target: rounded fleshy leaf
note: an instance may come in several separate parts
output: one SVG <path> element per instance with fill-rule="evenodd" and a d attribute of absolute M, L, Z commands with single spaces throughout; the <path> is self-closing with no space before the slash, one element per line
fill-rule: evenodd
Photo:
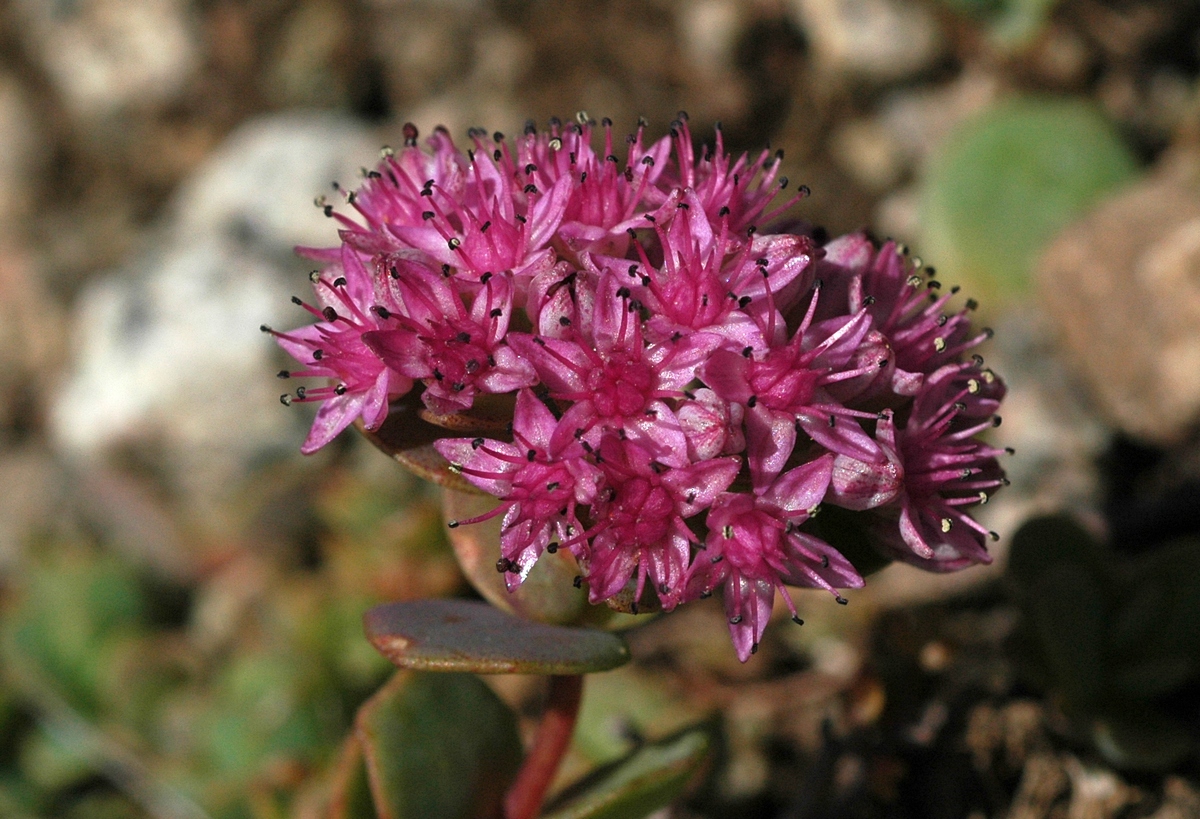
<path fill-rule="evenodd" d="M 434 441 L 447 436 L 446 427 L 433 424 L 428 419 L 444 421 L 445 417 L 424 413 L 419 401 L 409 399 L 391 405 L 388 416 L 378 430 L 367 430 L 360 420 L 355 422 L 356 428 L 374 445 L 414 474 L 441 486 L 478 495 L 479 490 L 450 469 L 450 464 L 432 446 Z M 478 427 L 469 427 L 474 431 Z"/>
<path fill-rule="evenodd" d="M 931 162 L 921 185 L 925 233 L 922 250 L 937 261 L 942 274 L 967 283 L 980 298 L 1018 295 L 1027 289 L 1030 267 L 1044 243 L 1106 191 L 1133 176 L 1137 163 L 1112 127 L 1096 109 L 1075 100 L 1020 99 L 1002 104 L 969 121 L 956 132 Z"/>
<path fill-rule="evenodd" d="M 711 734 L 706 728 L 692 728 L 666 739 L 644 745 L 624 759 L 600 769 L 570 788 L 542 815 L 542 819 L 640 819 L 668 805 L 681 794 L 708 757 L 712 744 Z"/>
<path fill-rule="evenodd" d="M 378 815 L 374 807 L 369 784 L 361 742 L 357 735 L 351 734 L 344 742 L 334 769 L 331 795 L 327 815 L 328 819 L 377 819 Z"/>
<path fill-rule="evenodd" d="M 482 602 L 444 599 L 385 604 L 371 609 L 364 617 L 366 634 L 372 645 L 393 663 L 401 667 L 433 671 L 462 671 L 478 673 L 513 673 L 570 675 L 609 670 L 628 662 L 630 655 L 624 640 L 609 632 L 536 623 L 514 617 Z"/>
<path fill-rule="evenodd" d="M 1155 772 L 1167 771 L 1176 766 L 1193 752 L 1193 741 L 1189 731 L 1183 725 L 1154 708 L 1138 703 L 1124 703 L 1120 710 L 1110 709 L 1095 719 L 1092 726 L 1092 739 L 1097 749 L 1108 762 L 1121 769 Z"/>
<path fill-rule="evenodd" d="M 479 678 L 469 674 L 429 674 L 405 670 L 397 674 L 359 709 L 354 729 L 365 761 L 371 795 L 379 819 L 501 819 L 503 795 L 514 778 L 523 753 L 515 715 Z"/>
<path fill-rule="evenodd" d="M 501 558 L 500 541 L 502 514 L 487 520 L 455 526 L 449 530 L 449 539 L 464 575 L 481 596 L 500 609 L 530 620 L 565 625 L 577 624 L 585 620 L 591 620 L 586 590 L 575 586 L 575 578 L 582 573 L 573 556 L 565 548 L 553 554 L 543 553 L 519 586 L 510 591 L 496 565 Z M 498 500 L 473 488 L 470 494 L 447 487 L 443 495 L 443 509 L 447 520 L 462 521 L 487 513 L 497 505 Z"/>

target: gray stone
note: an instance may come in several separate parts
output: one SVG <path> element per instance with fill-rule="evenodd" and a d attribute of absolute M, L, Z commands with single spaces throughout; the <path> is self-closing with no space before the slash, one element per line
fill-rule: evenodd
<path fill-rule="evenodd" d="M 790 6 L 796 18 L 810 38 L 817 61 L 828 71 L 853 75 L 879 82 L 895 81 L 909 77 L 929 67 L 942 51 L 944 42 L 932 12 L 923 5 L 886 0 L 791 0 Z"/>
<path fill-rule="evenodd" d="M 200 63 L 198 43 L 186 3 L 181 0 L 17 0 L 11 5 L 20 24 L 16 28 L 63 96 L 72 112 L 83 119 L 111 115 L 128 108 L 139 108 L 171 100 L 182 90 Z"/>
<path fill-rule="evenodd" d="M 1182 153 L 1167 157 L 1150 176 L 1109 199 L 1084 218 L 1062 232 L 1043 254 L 1037 272 L 1040 301 L 1053 317 L 1064 352 L 1110 422 L 1142 440 L 1164 446 L 1178 444 L 1188 436 L 1200 418 L 1200 154 Z"/>
<path fill-rule="evenodd" d="M 170 210 L 172 217 L 158 232 L 158 243 L 122 269 L 93 281 L 78 295 L 72 324 L 76 330 L 70 376 L 54 398 L 49 427 L 59 451 L 84 463 L 103 463 L 120 447 L 146 448 L 161 465 L 168 484 L 196 510 L 221 508 L 256 464 L 296 451 L 312 413 L 280 407 L 281 384 L 272 376 L 287 359 L 258 327 L 264 323 L 284 329 L 309 323 L 312 317 L 289 303 L 290 294 L 306 295 L 309 288 L 304 272 L 313 265 L 293 256 L 293 245 L 335 246 L 337 225 L 313 206 L 313 198 L 340 176 L 352 189 L 360 165 L 374 165 L 379 150 L 361 127 L 326 116 L 288 115 L 257 119 L 236 132 L 181 187 Z"/>

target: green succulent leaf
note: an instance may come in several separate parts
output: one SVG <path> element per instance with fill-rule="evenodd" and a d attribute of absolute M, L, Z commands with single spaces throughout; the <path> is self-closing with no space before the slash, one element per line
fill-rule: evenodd
<path fill-rule="evenodd" d="M 1102 696 L 1106 677 L 1103 650 L 1103 640 L 1107 618 L 1106 603 L 1101 589 L 1092 575 L 1084 568 L 1074 564 L 1061 563 L 1052 566 L 1035 582 L 1026 604 L 1032 618 L 1054 684 L 1064 695 L 1068 708 L 1076 713 L 1088 711 Z"/>
<path fill-rule="evenodd" d="M 1135 160 L 1114 129 L 1097 110 L 1082 101 L 1042 98 L 1008 100 L 960 126 L 929 164 L 922 180 L 923 251 L 936 261 L 943 274 L 962 283 L 982 299 L 1017 296 L 1026 290 L 1032 265 L 1041 248 L 1058 231 L 1111 188 L 1129 179 L 1137 169 Z"/>
<path fill-rule="evenodd" d="M 589 629 L 550 625 L 518 619 L 483 602 L 435 599 L 380 605 L 368 611 L 364 618 L 367 637 L 381 653 L 397 666 L 432 671 L 462 671 L 478 673 L 513 673 L 570 675 L 609 670 L 624 664 L 630 657 L 628 647 L 622 638 L 612 633 Z"/>
<path fill-rule="evenodd" d="M 329 806 L 328 819 L 377 819 L 378 815 L 375 810 L 371 794 L 363 751 L 358 736 L 352 734 L 344 743 L 341 754 L 334 772 L 332 793 Z"/>
<path fill-rule="evenodd" d="M 1007 571 L 1011 579 L 1017 583 L 1020 589 L 1030 589 L 1053 565 L 1064 564 L 1079 566 L 1095 576 L 1102 577 L 1108 572 L 1109 552 L 1071 517 L 1066 514 L 1035 518 L 1023 524 L 1013 537 Z"/>
<path fill-rule="evenodd" d="M 1092 728 L 1092 737 L 1097 749 L 1110 763 L 1119 768 L 1146 771 L 1166 771 L 1182 761 L 1192 750 L 1192 737 L 1178 722 L 1153 709 L 1135 704 L 1128 704 L 1120 708 L 1109 709 L 1094 721 Z"/>
<path fill-rule="evenodd" d="M 469 674 L 431 674 L 415 671 L 400 671 L 360 709 L 356 722 L 356 735 L 361 748 L 376 813 L 380 819 L 499 819 L 504 793 L 514 777 L 523 755 L 515 716 L 481 680 Z M 352 781 L 346 791 L 353 799 L 355 786 Z"/>
<path fill-rule="evenodd" d="M 1200 585 L 1195 581 L 1200 575 L 1200 540 L 1182 540 L 1159 548 L 1136 561 L 1128 573 L 1127 593 L 1123 596 L 1121 607 L 1125 619 L 1135 618 L 1134 606 L 1147 610 L 1141 615 L 1143 625 L 1136 639 L 1122 646 L 1145 662 L 1188 664 L 1194 669 L 1200 668 L 1200 595 Z M 1135 629 L 1123 621 L 1117 621 L 1130 631 Z"/>
<path fill-rule="evenodd" d="M 666 739 L 643 746 L 622 760 L 600 769 L 570 789 L 543 815 L 543 819 L 640 819 L 669 804 L 680 795 L 706 760 L 712 744 L 710 730 L 702 727 L 689 729 Z"/>

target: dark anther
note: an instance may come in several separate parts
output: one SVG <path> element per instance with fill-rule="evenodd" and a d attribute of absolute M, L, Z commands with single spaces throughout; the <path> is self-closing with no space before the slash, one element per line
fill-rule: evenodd
<path fill-rule="evenodd" d="M 975 311 L 978 307 L 978 303 L 975 299 L 971 298 L 966 301 L 965 306 L 967 310 Z"/>
<path fill-rule="evenodd" d="M 559 545 L 557 542 L 551 541 L 553 542 L 548 543 L 546 549 L 547 553 L 554 554 L 558 551 Z"/>
<path fill-rule="evenodd" d="M 457 250 L 461 245 L 461 240 L 456 237 L 451 237 L 447 242 L 449 250 Z"/>
<path fill-rule="evenodd" d="M 832 414 L 829 417 L 829 426 L 833 429 L 836 425 L 836 416 Z"/>
<path fill-rule="evenodd" d="M 753 348 L 751 346 L 747 346 L 743 348 L 742 353 L 743 357 L 750 358 L 753 352 Z"/>
<path fill-rule="evenodd" d="M 322 311 L 323 317 L 329 322 L 333 322 L 338 319 L 338 315 L 335 309 L 331 306 L 327 306 Z"/>
<path fill-rule="evenodd" d="M 496 131 L 493 135 L 493 141 L 497 143 L 501 143 L 505 139 L 503 132 Z"/>
<path fill-rule="evenodd" d="M 444 375 L 439 369 L 435 368 L 433 372 L 434 379 L 440 382 L 444 379 Z"/>
<path fill-rule="evenodd" d="M 799 625 L 803 625 L 804 621 L 797 615 L 792 615 L 792 620 L 795 624 Z"/>
<path fill-rule="evenodd" d="M 406 122 L 403 126 L 402 131 L 404 139 L 404 143 L 406 147 L 416 147 L 419 132 L 416 126 L 410 122 Z"/>
<path fill-rule="evenodd" d="M 306 399 L 306 388 L 302 386 L 296 389 L 296 397 L 301 400 Z"/>
<path fill-rule="evenodd" d="M 334 209 L 332 205 L 325 205 L 323 208 L 323 212 L 326 217 L 333 217 Z"/>
<path fill-rule="evenodd" d="M 494 161 L 499 162 L 502 158 L 503 154 L 499 149 L 493 150 L 493 157 Z"/>
<path fill-rule="evenodd" d="M 677 210 L 690 210 L 689 205 L 685 202 L 677 202 Z"/>
<path fill-rule="evenodd" d="M 469 333 L 464 330 L 456 335 L 456 340 L 462 343 L 468 343 L 471 341 L 471 337 Z"/>
<path fill-rule="evenodd" d="M 864 298 L 864 306 L 870 306 L 876 303 L 876 299 L 873 295 L 869 295 Z"/>
<path fill-rule="evenodd" d="M 292 303 L 298 306 L 302 306 L 304 303 L 300 297 L 293 295 L 291 298 Z"/>
<path fill-rule="evenodd" d="M 631 295 L 631 290 L 627 287 L 621 287 L 616 291 L 616 295 L 621 298 L 629 298 Z"/>
<path fill-rule="evenodd" d="M 750 225 L 747 229 L 747 236 L 750 237 L 754 235 L 757 231 L 757 227 L 754 225 Z"/>
<path fill-rule="evenodd" d="M 786 189 L 789 183 L 788 177 L 782 176 L 779 180 L 780 189 Z"/>
<path fill-rule="evenodd" d="M 500 557 L 496 563 L 496 568 L 499 573 L 504 573 L 510 570 L 511 562 L 506 557 Z"/>
<path fill-rule="evenodd" d="M 480 278 L 480 283 L 486 285 L 494 275 L 491 271 L 485 271 Z"/>
<path fill-rule="evenodd" d="M 492 224 L 490 220 L 483 222 L 480 228 L 480 233 L 486 233 Z"/>
<path fill-rule="evenodd" d="M 291 373 L 286 370 L 282 370 L 277 373 L 277 377 L 283 379 L 287 379 L 291 377 Z"/>
<path fill-rule="evenodd" d="M 755 407 L 757 403 L 757 395 L 751 395 L 747 401 L 747 406 L 751 408 Z"/>
<path fill-rule="evenodd" d="M 580 183 L 582 184 L 587 181 L 586 180 L 588 175 L 586 171 L 585 171 L 581 173 L 580 178 Z"/>
<path fill-rule="evenodd" d="M 537 171 L 537 166 L 533 163 L 528 163 L 524 169 L 525 174 L 529 175 Z"/>
<path fill-rule="evenodd" d="M 527 460 L 531 462 L 536 459 L 536 450 L 531 449 L 527 451 Z"/>
<path fill-rule="evenodd" d="M 744 616 L 740 615 L 736 615 L 729 618 L 729 624 L 736 625 L 742 622 Z"/>
<path fill-rule="evenodd" d="M 450 276 L 451 272 L 451 267 L 448 263 L 443 263 L 441 270 L 444 277 Z"/>
<path fill-rule="evenodd" d="M 452 385 L 452 390 L 456 392 L 460 392 L 464 390 L 466 385 L 462 382 L 454 382 Z"/>
<path fill-rule="evenodd" d="M 314 361 L 319 361 L 323 359 L 324 354 L 322 349 L 315 349 L 312 354 Z"/>
<path fill-rule="evenodd" d="M 391 317 L 390 311 L 386 308 L 377 304 L 374 308 L 374 310 L 378 317 L 385 320 Z"/>
<path fill-rule="evenodd" d="M 753 642 L 751 648 L 751 654 L 756 654 L 759 648 L 759 643 L 755 642 Z"/>
<path fill-rule="evenodd" d="M 502 316 L 503 312 L 502 308 L 495 308 L 488 314 L 492 318 L 498 318 Z"/>
<path fill-rule="evenodd" d="M 739 308 L 744 308 L 752 301 L 752 297 L 748 296 L 742 296 L 738 301 Z"/>
<path fill-rule="evenodd" d="M 345 277 L 339 277 L 334 280 L 333 285 L 335 287 L 344 287 L 347 285 L 347 281 Z"/>
<path fill-rule="evenodd" d="M 675 331 L 670 338 L 673 343 L 677 343 L 682 337 L 681 332 Z"/>
<path fill-rule="evenodd" d="M 840 605 L 847 605 L 849 601 L 845 598 L 840 596 L 840 595 L 835 597 L 835 601 Z"/>
<path fill-rule="evenodd" d="M 571 322 L 570 318 L 564 315 L 565 316 L 560 316 L 559 321 L 560 326 L 570 326 Z"/>
<path fill-rule="evenodd" d="M 801 196 L 806 197 L 811 195 L 811 189 L 805 184 L 801 184 L 798 189 L 798 192 Z"/>
<path fill-rule="evenodd" d="M 728 206 L 722 206 L 718 212 L 718 217 L 730 215 L 730 210 Z"/>
<path fill-rule="evenodd" d="M 576 589 L 581 588 L 582 583 L 582 579 L 583 579 L 581 575 L 576 575 L 573 579 L 573 585 Z"/>
<path fill-rule="evenodd" d="M 530 183 L 525 186 L 523 190 L 525 194 L 536 193 L 538 190 L 535 184 Z"/>
<path fill-rule="evenodd" d="M 637 601 L 635 601 L 630 604 L 630 613 L 636 616 L 639 612 L 639 605 Z"/>
<path fill-rule="evenodd" d="M 335 387 L 334 391 L 337 396 L 345 395 L 349 388 L 344 384 L 340 384 Z"/>
<path fill-rule="evenodd" d="M 524 130 L 525 135 L 532 135 L 536 134 L 537 130 L 535 122 L 531 119 L 525 121 Z"/>
<path fill-rule="evenodd" d="M 285 393 L 280 396 L 280 401 L 282 405 L 286 406 L 290 406 L 292 402 L 292 399 L 290 395 Z"/>
<path fill-rule="evenodd" d="M 390 268 L 390 273 L 392 278 L 398 280 L 400 277 L 400 273 L 398 269 L 394 264 Z"/>
<path fill-rule="evenodd" d="M 1001 426 L 1002 420 L 1001 416 L 997 415 L 992 418 L 992 426 L 997 427 Z"/>
<path fill-rule="evenodd" d="M 485 439 L 481 437 L 478 437 L 472 440 L 471 445 L 473 449 L 477 449 L 485 444 Z"/>

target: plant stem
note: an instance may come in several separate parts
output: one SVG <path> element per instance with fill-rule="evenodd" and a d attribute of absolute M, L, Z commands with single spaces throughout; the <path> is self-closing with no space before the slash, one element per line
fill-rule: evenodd
<path fill-rule="evenodd" d="M 505 799 L 505 819 L 534 819 L 538 814 L 572 736 L 582 695 L 583 675 L 555 675 L 550 677 L 550 683 L 547 706 L 537 730 L 533 745 L 525 759 L 517 776 Z"/>

